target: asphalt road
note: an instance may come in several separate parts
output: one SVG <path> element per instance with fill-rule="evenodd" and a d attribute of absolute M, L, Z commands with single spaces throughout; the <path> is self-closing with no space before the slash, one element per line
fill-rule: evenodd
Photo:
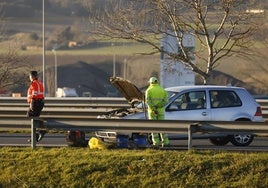
<path fill-rule="evenodd" d="M 252 142 L 250 146 L 246 147 L 240 147 L 234 146 L 230 143 L 229 143 L 225 146 L 215 146 L 210 143 L 209 140 L 205 139 L 194 139 L 192 143 L 194 149 L 207 150 L 223 150 L 246 151 L 263 151 L 267 152 L 268 150 L 268 137 L 255 137 L 253 142 Z M 0 146 L 16 146 L 31 147 L 30 142 L 28 142 L 29 137 L 30 139 L 30 134 L 20 133 L 1 133 L 0 136 Z M 62 134 L 49 133 L 45 135 L 45 136 L 38 144 L 37 142 L 37 147 L 66 147 L 68 146 L 66 140 L 66 134 L 62 133 Z M 171 143 L 173 146 L 169 148 L 165 148 L 168 149 L 183 150 L 187 150 L 188 148 L 188 144 L 187 140 L 172 140 Z M 85 139 L 89 139 L 92 135 L 93 134 L 87 134 Z"/>

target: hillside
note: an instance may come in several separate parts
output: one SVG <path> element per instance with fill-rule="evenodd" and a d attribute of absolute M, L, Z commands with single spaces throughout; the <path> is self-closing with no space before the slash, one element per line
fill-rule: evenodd
<path fill-rule="evenodd" d="M 98 56 L 90 56 L 82 58 L 78 61 L 68 63 L 68 57 L 61 62 L 58 68 L 58 87 L 72 87 L 77 89 L 79 96 L 83 96 L 83 92 L 90 92 L 94 96 L 107 96 L 109 92 L 113 92 L 116 90 L 110 90 L 109 78 L 113 75 L 113 69 L 111 59 L 113 57 L 107 56 L 108 57 Z M 155 65 L 150 67 L 150 63 L 143 63 L 142 61 L 147 59 L 145 57 L 138 61 L 128 66 L 125 75 L 124 72 L 124 65 L 121 59 L 123 59 L 119 57 L 116 66 L 116 76 L 124 77 L 129 80 L 133 83 L 139 88 L 143 89 L 147 87 L 147 82 L 150 76 L 159 76 L 159 62 L 153 64 Z M 253 94 L 265 93 L 265 90 L 248 84 L 234 77 L 224 73 L 220 71 L 215 70 L 212 75 L 211 80 L 212 84 L 224 85 L 231 84 L 231 85 L 245 87 Z M 53 75 L 54 68 L 52 65 L 47 71 Z M 202 79 L 201 81 L 197 75 L 196 80 L 196 84 L 202 84 Z M 53 82 L 51 85 L 53 90 L 54 87 Z M 158 57 L 155 57 L 154 61 L 156 61 Z"/>
<path fill-rule="evenodd" d="M 86 31 L 88 24 L 84 17 L 76 15 L 70 15 L 71 10 L 80 6 L 71 6 L 65 9 L 62 2 L 56 5 L 61 7 L 59 11 L 55 11 L 56 6 L 51 6 L 57 1 L 46 1 L 46 3 L 45 31 L 46 43 L 46 77 L 47 89 L 49 96 L 53 96 L 55 92 L 54 79 L 54 56 L 51 52 L 52 48 L 55 47 L 55 39 L 58 35 L 75 33 L 74 41 L 87 43 L 83 48 L 89 50 L 83 54 L 73 53 L 72 49 L 66 54 L 61 54 L 61 49 L 57 51 L 58 67 L 58 87 L 75 87 L 81 97 L 84 92 L 91 92 L 92 96 L 106 96 L 110 88 L 108 80 L 113 74 L 113 60 L 115 54 L 116 56 L 116 69 L 115 67 L 116 76 L 124 77 L 134 83 L 140 88 L 146 88 L 147 81 L 150 76 L 159 76 L 159 64 L 160 60 L 158 55 L 150 56 L 143 56 L 132 53 L 126 54 L 121 51 L 113 51 L 111 47 L 113 44 L 118 45 L 117 49 L 128 51 L 130 48 L 121 42 L 115 41 L 103 42 L 101 43 L 92 39 Z M 2 40 L 0 44 L 2 50 L 10 46 L 15 45 L 26 52 L 29 56 L 28 65 L 42 73 L 42 25 L 41 4 L 33 0 L 34 4 L 27 4 L 26 9 L 33 8 L 35 13 L 18 17 L 10 17 L 6 20 L 5 29 L 5 40 Z M 266 54 L 268 48 L 265 46 L 259 49 L 263 55 L 262 59 L 246 60 L 239 60 L 236 56 L 232 59 L 225 60 L 217 67 L 212 75 L 211 83 L 222 85 L 230 84 L 247 88 L 253 94 L 264 94 L 268 93 L 267 85 L 268 81 L 267 75 L 268 66 Z M 1 3 L 8 3 L 8 6 L 14 5 L 21 6 L 23 1 L 17 4 L 10 1 L 1 1 Z M 15 92 L 27 93 L 26 91 L 19 88 L 11 92 Z M 100 54 L 90 54 L 93 50 L 100 52 Z M 197 75 L 196 84 L 202 83 Z M 67 7 L 67 4 L 75 1 L 65 1 Z"/>

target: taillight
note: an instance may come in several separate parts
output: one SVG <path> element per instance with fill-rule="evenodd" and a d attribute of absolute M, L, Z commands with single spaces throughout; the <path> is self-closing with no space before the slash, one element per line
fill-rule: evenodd
<path fill-rule="evenodd" d="M 257 107 L 257 109 L 255 115 L 256 116 L 262 116 L 262 111 L 261 107 Z"/>

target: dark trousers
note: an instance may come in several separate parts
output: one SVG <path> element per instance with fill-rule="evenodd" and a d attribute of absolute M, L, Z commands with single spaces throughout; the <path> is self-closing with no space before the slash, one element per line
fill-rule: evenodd
<path fill-rule="evenodd" d="M 39 117 L 44 106 L 44 100 L 42 99 L 35 100 L 33 99 L 31 103 L 32 109 L 29 108 L 27 112 L 27 117 Z"/>

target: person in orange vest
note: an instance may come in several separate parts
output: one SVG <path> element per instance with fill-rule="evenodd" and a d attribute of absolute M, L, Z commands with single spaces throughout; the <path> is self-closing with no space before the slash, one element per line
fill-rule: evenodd
<path fill-rule="evenodd" d="M 38 79 L 38 75 L 37 71 L 30 71 L 29 78 L 31 82 L 27 92 L 27 101 L 29 105 L 29 108 L 27 112 L 27 117 L 31 118 L 38 117 L 39 117 L 44 106 L 44 86 L 42 82 Z M 36 134 L 36 141 L 39 142 L 43 137 L 46 133 L 46 130 L 40 130 L 39 133 Z"/>
<path fill-rule="evenodd" d="M 145 99 L 148 106 L 148 116 L 150 120 L 164 120 L 165 118 L 165 111 L 164 107 L 168 102 L 168 98 L 167 93 L 164 88 L 161 87 L 158 82 L 157 78 L 153 77 L 151 77 L 149 81 L 150 84 L 145 93 Z M 153 145 L 157 146 L 161 145 L 162 146 L 169 145 L 169 140 L 167 134 L 161 133 L 151 133 Z"/>

